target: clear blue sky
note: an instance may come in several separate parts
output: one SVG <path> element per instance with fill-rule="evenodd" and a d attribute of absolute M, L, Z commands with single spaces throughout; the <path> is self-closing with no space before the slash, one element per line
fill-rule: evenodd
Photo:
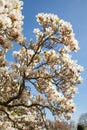
<path fill-rule="evenodd" d="M 73 115 L 73 120 L 77 121 L 81 113 L 87 112 L 87 59 L 86 61 L 87 53 L 87 0 L 23 0 L 24 2 L 24 6 L 23 13 L 25 17 L 24 22 L 24 33 L 28 40 L 29 42 L 29 39 L 34 37 L 33 32 L 33 28 L 36 28 L 38 26 L 36 20 L 35 16 L 40 12 L 48 13 L 52 13 L 56 14 L 61 18 L 67 21 L 71 22 L 71 23 L 73 26 L 74 31 L 76 35 L 76 37 L 79 42 L 80 49 L 77 53 L 73 55 L 74 59 L 78 59 L 78 63 L 83 66 L 84 66 L 85 71 L 82 74 L 82 76 L 84 79 L 83 83 L 80 85 L 78 85 L 78 92 L 75 96 L 74 101 L 76 105 L 77 110 L 76 111 Z"/>

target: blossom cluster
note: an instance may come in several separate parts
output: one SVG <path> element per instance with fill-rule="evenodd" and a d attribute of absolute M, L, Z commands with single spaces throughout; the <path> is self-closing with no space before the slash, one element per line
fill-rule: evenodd
<path fill-rule="evenodd" d="M 62 42 L 67 46 L 69 46 L 72 51 L 74 50 L 78 50 L 79 49 L 78 42 L 75 38 L 75 34 L 73 32 L 72 25 L 68 22 L 63 21 L 65 20 L 60 20 L 59 22 L 60 26 L 59 29 L 61 37 L 60 38 L 60 42 Z"/>
<path fill-rule="evenodd" d="M 75 38 L 75 35 L 73 31 L 72 26 L 70 23 L 65 21 L 61 19 L 56 15 L 52 14 L 48 14 L 40 13 L 35 17 L 37 18 L 37 22 L 42 26 L 44 31 L 43 34 L 41 33 L 43 32 L 39 32 L 41 31 L 39 29 L 38 37 L 40 34 L 43 35 L 44 35 L 44 34 L 48 36 L 50 36 L 50 38 L 51 42 L 56 43 L 62 43 L 66 46 L 69 46 L 70 50 L 74 51 L 79 49 L 78 42 Z"/>
<path fill-rule="evenodd" d="M 8 49 L 12 47 L 11 45 L 11 41 L 15 41 L 22 44 L 22 42 L 23 44 L 25 40 L 24 39 L 24 35 L 23 37 L 22 30 L 23 30 L 22 27 L 23 23 L 22 19 L 23 21 L 23 16 L 21 12 L 22 7 L 23 3 L 22 1 L 16 0 L 12 1 L 14 0 L 0 0 L 0 42 L 1 40 L 0 45 L 1 46 Z"/>

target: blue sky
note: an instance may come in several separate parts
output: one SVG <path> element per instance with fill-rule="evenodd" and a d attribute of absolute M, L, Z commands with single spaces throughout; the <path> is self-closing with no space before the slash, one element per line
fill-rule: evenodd
<path fill-rule="evenodd" d="M 23 14 L 25 16 L 24 23 L 24 33 L 27 38 L 27 40 L 28 42 L 30 38 L 34 38 L 33 31 L 34 28 L 38 27 L 35 16 L 40 12 L 49 13 L 53 13 L 58 15 L 58 16 L 66 21 L 68 21 L 72 24 L 74 32 L 75 32 L 76 36 L 76 38 L 79 42 L 80 50 L 76 53 L 73 55 L 74 59 L 77 59 L 79 64 L 83 66 L 84 66 L 85 71 L 82 74 L 83 79 L 84 77 L 83 83 L 80 85 L 78 85 L 78 92 L 75 96 L 74 101 L 76 105 L 77 110 L 76 111 L 73 115 L 73 120 L 78 121 L 79 116 L 83 113 L 87 112 L 87 77 L 87 60 L 85 59 L 87 56 L 87 21 L 87 14 L 86 16 L 87 10 L 87 0 L 22 0 L 24 1 L 24 5 Z"/>

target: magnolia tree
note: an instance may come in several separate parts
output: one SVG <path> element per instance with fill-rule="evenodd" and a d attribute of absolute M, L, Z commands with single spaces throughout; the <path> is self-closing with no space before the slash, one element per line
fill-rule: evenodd
<path fill-rule="evenodd" d="M 77 90 L 76 85 L 81 83 L 82 81 L 80 74 L 84 68 L 77 64 L 76 60 L 72 60 L 70 53 L 78 50 L 79 48 L 77 40 L 75 39 L 75 35 L 72 28 L 71 24 L 59 18 L 57 15 L 40 13 L 36 16 L 37 21 L 40 25 L 40 29 L 36 28 L 34 31 L 36 37 L 36 41 L 30 40 L 30 42 L 26 44 L 26 40 L 22 33 L 23 27 L 22 29 L 23 21 L 23 16 L 21 11 L 22 9 L 23 2 L 18 0 L 0 0 L 0 130 L 38 130 L 45 129 L 49 130 L 46 123 L 47 115 L 47 110 L 49 110 L 56 119 L 64 118 L 69 119 L 71 118 L 71 113 L 75 112 L 75 106 L 73 102 L 73 96 Z M 21 49 L 13 52 L 14 61 L 13 63 L 6 60 L 7 52 L 9 52 L 16 43 L 20 46 Z"/>

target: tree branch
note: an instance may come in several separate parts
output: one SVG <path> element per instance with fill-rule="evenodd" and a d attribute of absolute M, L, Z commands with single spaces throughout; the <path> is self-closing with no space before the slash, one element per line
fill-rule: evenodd
<path fill-rule="evenodd" d="M 25 85 L 25 77 L 24 75 L 23 81 L 18 92 L 16 96 L 14 96 L 10 97 L 7 101 L 3 102 L 0 102 L 0 105 L 7 106 L 10 102 L 19 98 L 20 98 L 21 95 L 24 89 Z"/>

